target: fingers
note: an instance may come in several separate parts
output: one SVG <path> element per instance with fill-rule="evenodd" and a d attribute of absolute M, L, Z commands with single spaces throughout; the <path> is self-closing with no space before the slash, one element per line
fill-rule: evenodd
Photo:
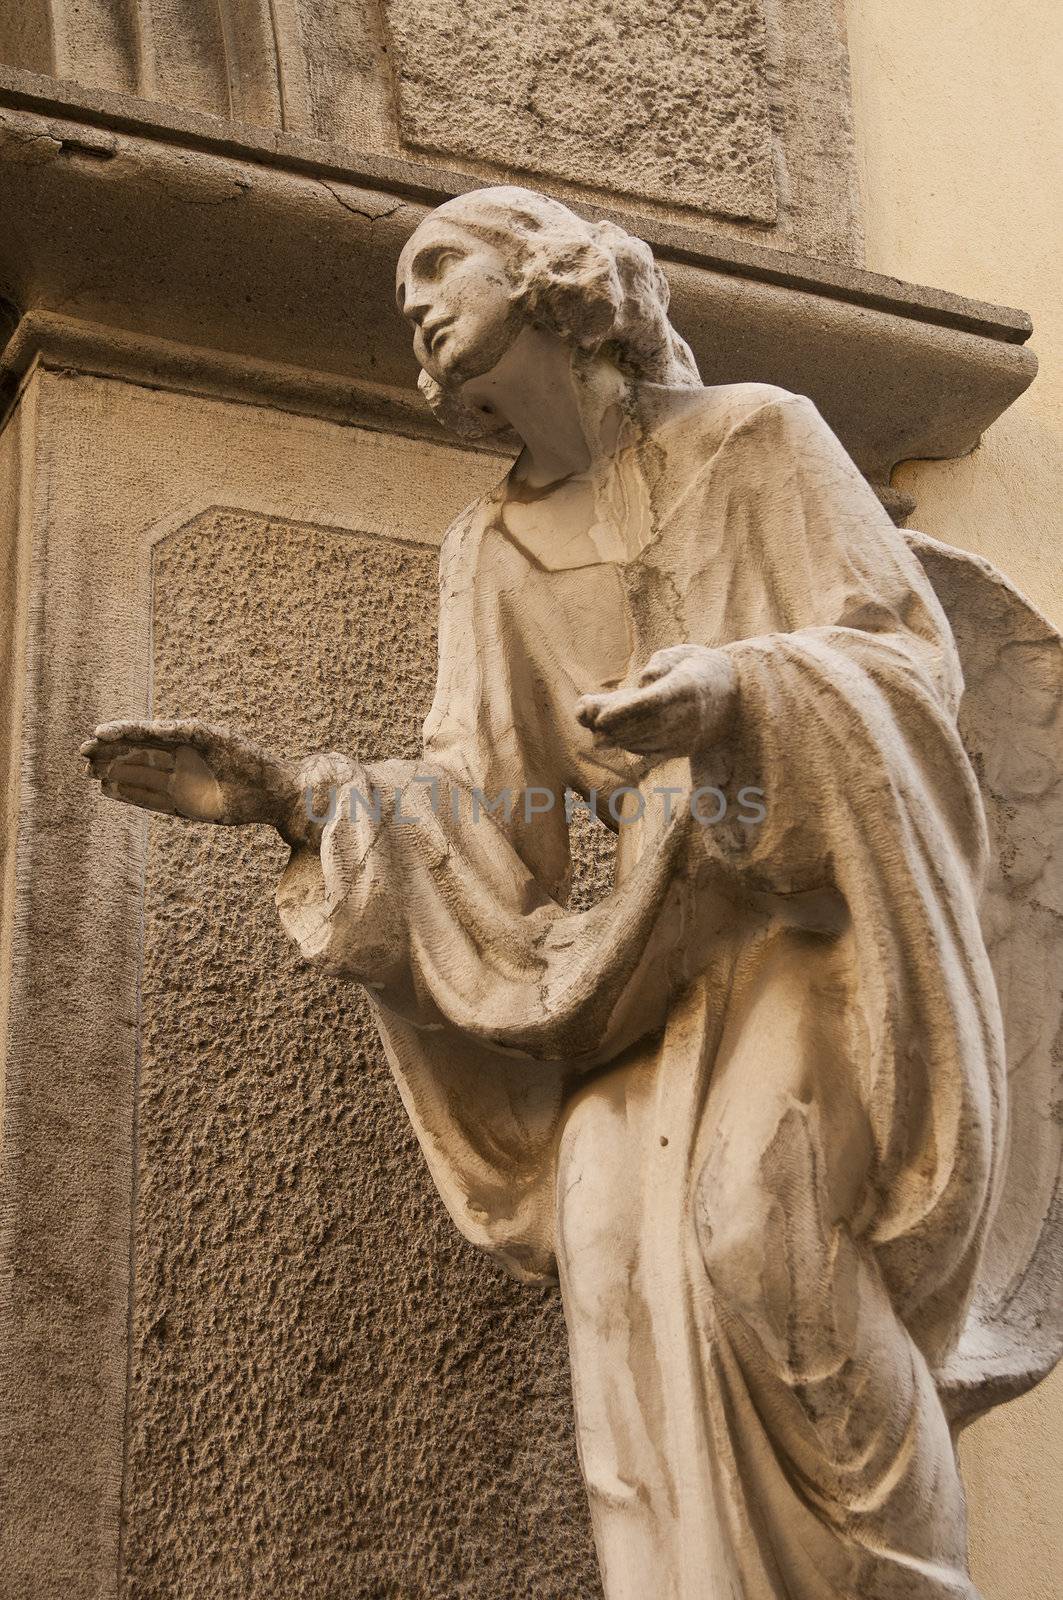
<path fill-rule="evenodd" d="M 641 698 L 641 691 L 649 688 L 689 661 L 698 651 L 696 646 L 680 645 L 656 651 L 639 674 L 636 689 L 585 695 L 577 702 L 576 711 L 577 720 L 594 731 L 606 732 L 609 728 L 610 717 L 623 715 L 627 705 L 646 705 L 649 709 L 655 702 Z"/>
<path fill-rule="evenodd" d="M 199 752 L 216 746 L 221 732 L 194 718 L 149 721 L 120 720 L 99 724 L 93 737 L 81 744 L 80 753 L 88 762 L 91 776 L 101 781 L 114 781 L 163 793 L 176 772 L 189 764 L 203 761 Z M 163 774 L 163 782 L 157 781 L 156 774 Z"/>
<path fill-rule="evenodd" d="M 588 694 L 578 700 L 575 707 L 575 714 L 578 722 L 587 728 L 594 730 L 599 712 L 613 696 L 609 694 Z"/>
<path fill-rule="evenodd" d="M 576 706 L 577 718 L 595 734 L 595 743 L 623 749 L 642 755 L 663 757 L 689 753 L 698 742 L 700 730 L 698 685 L 690 672 L 682 670 L 683 659 L 689 654 L 684 646 L 659 653 L 647 666 L 651 679 L 640 687 L 584 697 Z"/>
<path fill-rule="evenodd" d="M 579 704 L 586 708 L 587 716 L 579 716 L 582 723 L 600 736 L 615 735 L 628 732 L 636 728 L 651 727 L 659 720 L 666 705 L 674 699 L 674 693 L 670 686 L 657 682 L 644 687 L 618 691 L 610 694 L 586 697 Z"/>
<path fill-rule="evenodd" d="M 120 781 L 151 789 L 165 790 L 169 787 L 175 767 L 176 753 L 168 751 L 131 745 L 117 744 L 98 749 L 87 757 L 90 774 L 98 780 Z"/>
<path fill-rule="evenodd" d="M 577 719 L 582 725 L 599 734 L 604 734 L 612 730 L 625 716 L 644 708 L 649 711 L 663 703 L 665 696 L 651 684 L 645 688 L 637 688 L 583 696 L 577 703 L 575 710 Z"/>
<path fill-rule="evenodd" d="M 118 745 L 110 749 L 106 748 L 87 758 L 99 776 L 115 766 L 134 767 L 145 773 L 169 773 L 173 771 L 177 752 L 145 748 L 132 745 Z"/>
<path fill-rule="evenodd" d="M 675 668 L 681 665 L 696 653 L 698 647 L 681 645 L 666 648 L 655 652 L 640 673 L 638 679 L 639 685 L 647 685 L 653 683 Z"/>
<path fill-rule="evenodd" d="M 162 750 L 172 752 L 180 745 L 184 744 L 203 749 L 218 732 L 198 719 L 178 719 L 174 720 L 116 720 L 100 724 L 92 737 L 81 745 L 79 753 L 91 760 L 99 753 L 117 754 L 121 747 Z"/>
<path fill-rule="evenodd" d="M 102 779 L 166 793 L 172 788 L 173 764 L 165 768 L 146 764 L 135 755 L 108 762 L 99 775 Z"/>
<path fill-rule="evenodd" d="M 153 733 L 156 725 L 123 723 L 104 725 L 110 736 L 101 739 L 99 735 L 82 746 L 92 776 L 100 781 L 103 796 L 156 812 L 173 815 L 176 809 L 170 792 L 174 773 L 176 755 L 174 750 L 132 741 L 132 735 L 148 729 Z"/>

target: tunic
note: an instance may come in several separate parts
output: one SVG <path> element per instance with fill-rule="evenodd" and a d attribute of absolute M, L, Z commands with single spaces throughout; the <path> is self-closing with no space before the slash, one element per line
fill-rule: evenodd
<path fill-rule="evenodd" d="M 529 1282 L 560 1281 L 569 1333 L 578 1439 L 607 1600 L 894 1600 L 969 1596 L 962 1493 L 939 1384 L 964 1343 L 1005 1170 L 1007 1094 L 1001 1009 L 979 913 L 990 853 L 985 804 L 958 725 L 963 681 L 953 633 L 923 566 L 809 401 L 761 384 L 678 390 L 642 385 L 634 422 L 593 473 L 595 517 L 588 541 L 521 535 L 507 516 L 507 481 L 470 507 L 448 531 L 441 556 L 439 677 L 420 762 L 361 763 L 330 754 L 307 765 L 308 781 L 335 786 L 320 849 L 296 849 L 277 892 L 282 919 L 308 959 L 368 987 L 392 1070 L 439 1192 L 461 1232 Z M 727 650 L 739 681 L 735 730 L 718 750 L 670 762 L 597 748 L 572 711 L 580 694 L 633 684 L 653 651 L 685 642 Z M 589 911 L 568 909 L 568 789 L 619 832 L 616 885 Z"/>

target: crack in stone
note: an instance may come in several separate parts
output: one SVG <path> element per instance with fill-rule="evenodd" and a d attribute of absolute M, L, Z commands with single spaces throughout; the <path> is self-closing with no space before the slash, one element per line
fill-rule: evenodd
<path fill-rule="evenodd" d="M 353 204 L 344 198 L 341 187 L 326 179 L 320 179 L 321 184 L 345 210 L 366 220 L 371 225 L 378 221 L 391 217 L 404 208 L 405 202 L 398 200 L 392 205 L 373 210 Z M 360 194 L 364 191 L 354 191 Z"/>

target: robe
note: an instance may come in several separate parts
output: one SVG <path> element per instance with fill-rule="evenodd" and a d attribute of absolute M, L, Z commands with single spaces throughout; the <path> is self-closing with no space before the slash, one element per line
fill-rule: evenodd
<path fill-rule="evenodd" d="M 809 400 L 763 385 L 671 390 L 645 384 L 618 448 L 594 468 L 595 521 L 587 541 L 522 534 L 507 513 L 508 479 L 458 517 L 441 549 L 439 676 L 420 761 L 361 763 L 336 753 L 312 759 L 304 773 L 328 818 L 319 843 L 295 849 L 277 894 L 282 920 L 308 960 L 367 987 L 399 1090 L 442 1198 L 459 1229 L 527 1282 L 559 1281 L 569 1334 L 578 1442 L 607 1600 L 969 1600 L 962 1491 L 940 1382 L 964 1344 L 1006 1172 L 1007 1089 L 1001 1008 L 979 916 L 990 848 L 985 805 L 958 723 L 964 683 L 953 633 L 924 568 Z M 719 748 L 668 762 L 598 747 L 573 714 L 580 695 L 633 684 L 654 651 L 683 643 L 726 650 L 738 682 L 734 727 Z M 569 909 L 569 793 L 618 832 L 616 883 L 588 910 Z M 986 1377 L 975 1356 L 958 1385 L 966 1392 Z"/>

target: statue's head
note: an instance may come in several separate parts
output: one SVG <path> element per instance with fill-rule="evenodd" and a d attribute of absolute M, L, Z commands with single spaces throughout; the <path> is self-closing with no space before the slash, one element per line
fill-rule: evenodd
<path fill-rule="evenodd" d="M 462 385 L 494 368 L 528 322 L 546 328 L 581 352 L 605 355 L 632 379 L 687 387 L 700 383 L 692 353 L 668 321 L 669 288 L 647 245 L 612 223 L 588 223 L 559 202 L 527 189 L 509 186 L 480 189 L 445 203 L 422 222 L 404 248 L 397 269 L 397 304 L 415 326 L 414 351 L 422 367 L 421 389 L 441 421 L 467 435 L 492 431 L 489 421 L 461 400 Z"/>

